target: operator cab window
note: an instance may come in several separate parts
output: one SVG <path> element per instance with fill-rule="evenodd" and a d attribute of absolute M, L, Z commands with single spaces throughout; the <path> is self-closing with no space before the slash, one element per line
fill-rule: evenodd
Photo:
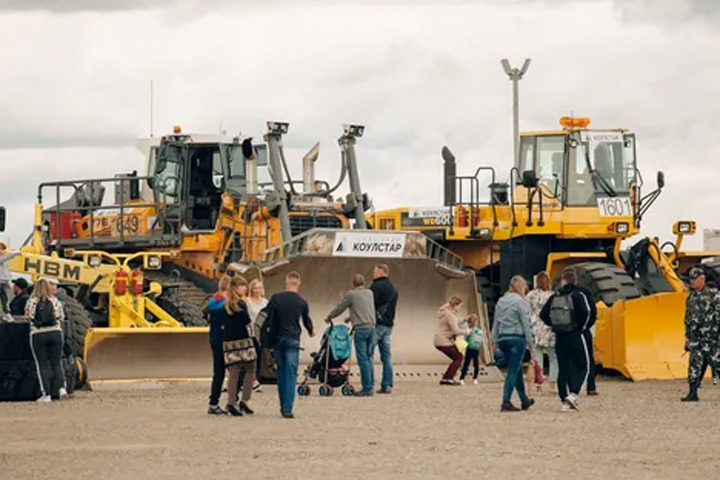
<path fill-rule="evenodd" d="M 634 136 L 630 134 L 623 134 L 619 132 L 582 132 L 577 148 L 572 148 L 570 154 L 570 164 L 568 180 L 568 205 L 596 205 L 597 195 L 613 197 L 629 195 L 630 189 L 636 178 Z"/>
<path fill-rule="evenodd" d="M 555 195 L 561 191 L 561 184 L 563 176 L 565 137 L 561 135 L 555 136 L 541 136 L 537 138 L 537 148 L 536 173 L 539 180 L 539 184 L 545 186 L 547 190 Z"/>

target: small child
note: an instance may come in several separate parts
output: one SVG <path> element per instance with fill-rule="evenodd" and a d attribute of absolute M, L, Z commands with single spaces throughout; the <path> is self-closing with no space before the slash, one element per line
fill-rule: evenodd
<path fill-rule="evenodd" d="M 483 332 L 478 326 L 478 317 L 472 313 L 467 319 L 469 333 L 465 338 L 468 344 L 465 353 L 465 355 L 460 377 L 460 383 L 464 386 L 464 379 L 467 374 L 471 360 L 473 363 L 474 372 L 473 379 L 475 386 L 478 382 L 477 380 L 479 372 L 479 355 L 483 345 Z"/>

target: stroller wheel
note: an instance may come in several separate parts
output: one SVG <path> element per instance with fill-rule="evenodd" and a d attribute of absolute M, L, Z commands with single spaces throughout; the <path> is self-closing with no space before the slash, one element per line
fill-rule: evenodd
<path fill-rule="evenodd" d="M 299 387 L 298 385 L 297 391 L 298 395 L 303 396 L 309 396 L 310 394 L 310 387 L 306 385 L 300 385 Z"/>
<path fill-rule="evenodd" d="M 333 392 L 333 388 L 331 386 L 327 385 L 321 385 L 319 388 L 319 392 L 321 396 L 332 396 Z"/>
<path fill-rule="evenodd" d="M 341 392 L 343 396 L 348 396 L 352 395 L 351 390 L 350 392 L 351 388 L 349 385 L 345 385 L 341 387 Z"/>

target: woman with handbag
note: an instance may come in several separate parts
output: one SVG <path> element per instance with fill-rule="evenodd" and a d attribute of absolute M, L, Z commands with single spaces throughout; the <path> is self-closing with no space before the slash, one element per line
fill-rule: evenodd
<path fill-rule="evenodd" d="M 247 406 L 253 392 L 253 385 L 255 378 L 255 365 L 257 354 L 248 328 L 251 323 L 245 298 L 247 293 L 247 281 L 239 275 L 233 277 L 227 295 L 223 312 L 223 349 L 225 361 L 228 371 L 228 399 L 227 412 L 234 416 L 251 415 L 255 412 Z M 240 372 L 244 371 L 242 395 L 242 399 L 237 407 Z"/>

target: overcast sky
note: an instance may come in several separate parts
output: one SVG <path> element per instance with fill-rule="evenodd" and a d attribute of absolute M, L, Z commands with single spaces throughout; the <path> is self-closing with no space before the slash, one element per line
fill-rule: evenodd
<path fill-rule="evenodd" d="M 511 149 L 510 85 L 498 62 L 504 56 L 516 64 L 532 56 L 532 65 L 521 85 L 522 129 L 555 129 L 560 115 L 590 115 L 594 127 L 626 127 L 638 133 L 639 166 L 649 187 L 659 169 L 666 171 L 667 188 L 646 218 L 643 233 L 668 238 L 674 219 L 697 219 L 700 233 L 687 245 L 701 248 L 703 228 L 720 228 L 720 100 L 720 8 L 715 0 L 456 1 L 204 0 L 0 0 L 0 198 L 8 210 L 8 233 L 14 248 L 29 234 L 37 185 L 42 181 L 99 176 L 144 169 L 133 141 L 149 133 L 149 82 L 155 80 L 155 134 L 167 133 L 175 123 L 188 130 L 261 135 L 265 120 L 289 120 L 288 155 L 298 173 L 300 156 L 320 139 L 319 175 L 330 178 L 338 173 L 339 153 L 336 142 L 341 123 L 358 122 L 368 126 L 358 150 L 363 185 L 380 209 L 401 205 L 432 205 L 441 203 L 441 147 L 447 144 L 458 157 L 459 171 L 469 173 L 483 163 L 508 171 Z"/>

